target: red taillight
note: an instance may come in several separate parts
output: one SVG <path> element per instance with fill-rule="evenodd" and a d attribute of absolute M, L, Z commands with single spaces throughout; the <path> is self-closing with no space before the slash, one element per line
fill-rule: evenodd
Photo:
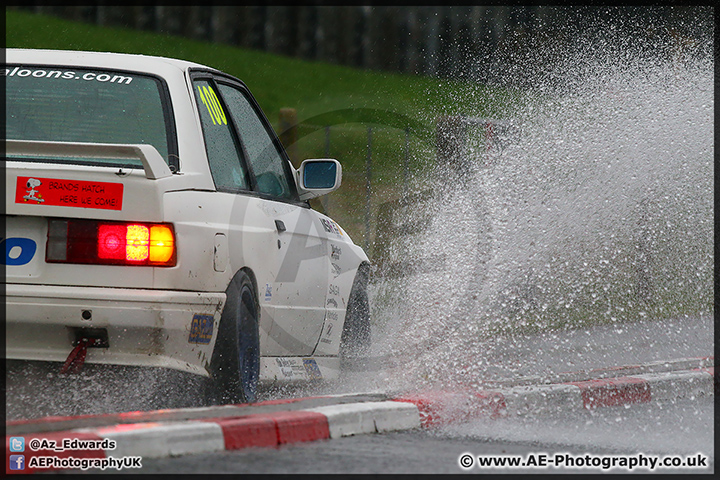
<path fill-rule="evenodd" d="M 124 260 L 126 257 L 126 235 L 127 227 L 124 225 L 101 224 L 98 228 L 97 242 L 99 259 Z"/>
<path fill-rule="evenodd" d="M 87 220 L 53 220 L 49 222 L 46 262 L 65 263 L 132 265 L 171 266 L 176 265 L 176 254 L 174 232 L 171 224 L 152 224 L 132 222 L 111 222 Z"/>

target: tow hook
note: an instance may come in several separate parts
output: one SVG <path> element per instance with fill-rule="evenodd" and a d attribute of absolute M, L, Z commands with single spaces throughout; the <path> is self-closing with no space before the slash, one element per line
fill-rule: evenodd
<path fill-rule="evenodd" d="M 90 346 L 94 346 L 99 339 L 93 338 L 81 338 L 70 353 L 60 371 L 61 374 L 76 374 L 80 372 L 83 367 L 88 347 Z"/>
<path fill-rule="evenodd" d="M 84 364 L 88 348 L 109 348 L 107 332 L 104 328 L 98 329 L 94 328 L 74 329 L 75 340 L 73 343 L 75 346 L 68 356 L 60 371 L 61 374 L 76 374 L 80 372 Z"/>

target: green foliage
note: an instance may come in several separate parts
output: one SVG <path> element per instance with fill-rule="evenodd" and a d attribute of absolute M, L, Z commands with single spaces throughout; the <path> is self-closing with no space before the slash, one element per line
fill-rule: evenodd
<path fill-rule="evenodd" d="M 226 45 L 143 31 L 86 24 L 12 9 L 6 9 L 6 47 L 11 48 L 36 48 L 103 51 L 163 56 L 187 60 L 217 68 L 240 78 L 247 84 L 269 117 L 274 117 L 281 107 L 297 108 L 299 120 L 330 112 L 355 109 L 377 109 L 410 116 L 421 122 L 431 116 L 455 112 L 461 107 L 452 98 L 459 98 L 458 92 L 471 86 L 462 83 L 442 81 L 425 77 L 372 72 L 341 66 L 292 58 Z M 490 108 L 485 98 L 478 98 L 478 106 Z M 473 107 L 464 103 L 465 108 Z"/>

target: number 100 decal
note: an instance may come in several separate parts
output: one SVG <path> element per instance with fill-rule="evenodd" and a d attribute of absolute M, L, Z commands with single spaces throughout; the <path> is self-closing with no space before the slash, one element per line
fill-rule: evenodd
<path fill-rule="evenodd" d="M 215 125 L 227 125 L 227 120 L 225 114 L 219 101 L 212 87 L 204 86 L 198 86 L 199 96 L 206 107 Z"/>

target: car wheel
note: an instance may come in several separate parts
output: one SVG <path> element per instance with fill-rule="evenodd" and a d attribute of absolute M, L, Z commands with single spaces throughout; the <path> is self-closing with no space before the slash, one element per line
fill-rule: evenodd
<path fill-rule="evenodd" d="M 229 285 L 226 291 L 227 299 L 221 317 L 216 342 L 211 361 L 210 368 L 214 398 L 224 403 L 253 403 L 256 398 L 259 373 L 259 308 L 253 282 L 245 272 L 239 271 Z"/>
<path fill-rule="evenodd" d="M 357 273 L 350 294 L 340 345 L 340 355 L 341 361 L 366 357 L 369 353 L 371 342 L 370 313 L 369 302 L 367 290 L 367 286 L 369 278 L 369 268 L 362 266 Z"/>

